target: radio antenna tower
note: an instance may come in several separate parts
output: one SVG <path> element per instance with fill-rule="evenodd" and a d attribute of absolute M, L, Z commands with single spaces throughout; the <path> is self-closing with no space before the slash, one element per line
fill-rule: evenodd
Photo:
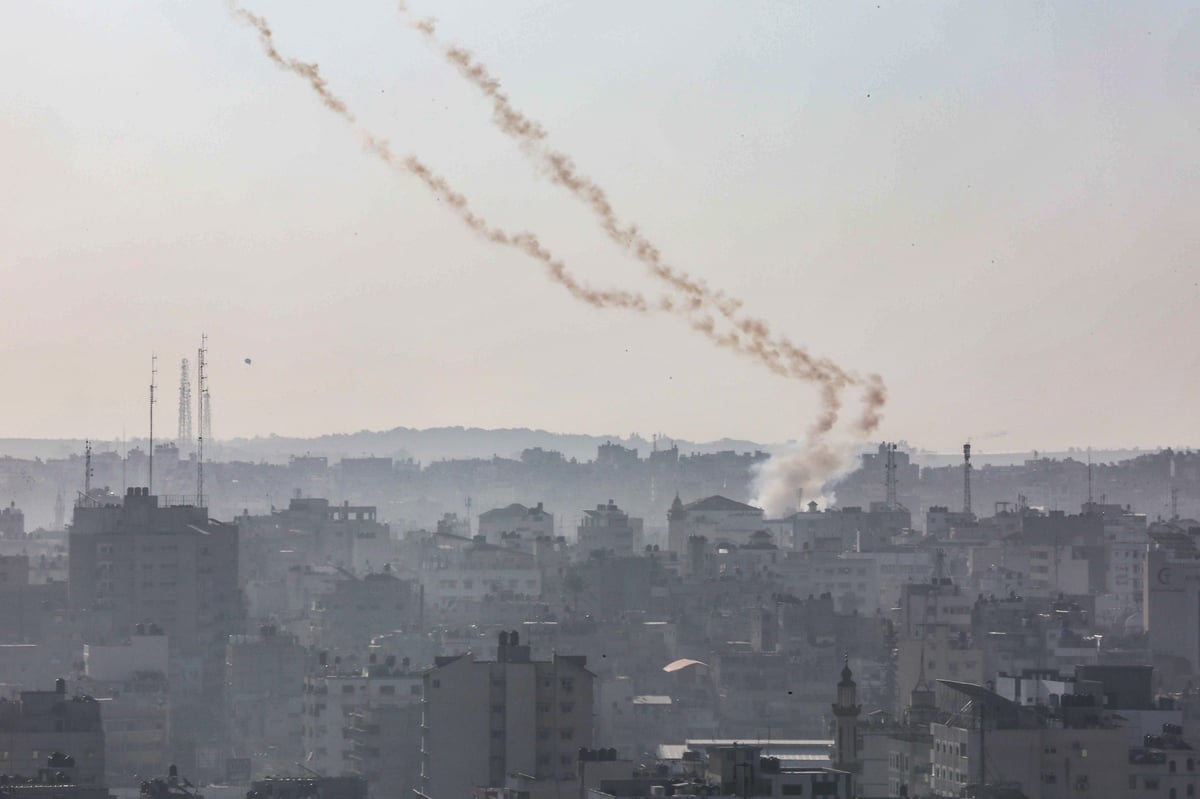
<path fill-rule="evenodd" d="M 203 394 L 203 416 L 201 422 L 205 439 L 210 445 L 210 452 L 215 444 L 212 431 L 211 422 L 211 395 L 207 385 L 207 377 Z"/>
<path fill-rule="evenodd" d="M 205 427 L 204 421 L 207 408 L 207 387 L 206 370 L 207 336 L 202 334 L 202 342 L 198 352 L 198 365 L 197 369 L 199 416 L 201 420 L 199 434 L 197 441 L 197 496 L 196 501 L 197 507 L 204 507 L 204 480 L 203 476 Z"/>
<path fill-rule="evenodd" d="M 972 468 L 970 460 L 971 454 L 971 444 L 967 443 L 963 445 L 964 466 L 963 464 L 964 486 L 964 495 L 963 512 L 968 515 L 972 514 L 971 480 L 971 472 Z"/>
<path fill-rule="evenodd" d="M 90 440 L 85 440 L 85 472 L 84 495 L 85 499 L 90 498 L 91 490 L 91 480 L 93 473 L 91 458 L 92 449 Z"/>
<path fill-rule="evenodd" d="M 191 400 L 190 365 L 188 358 L 183 358 L 181 364 L 179 390 L 179 417 L 178 422 L 177 445 L 181 451 L 185 451 L 191 444 L 193 433 Z"/>
<path fill-rule="evenodd" d="M 154 447 L 154 408 L 156 399 L 157 355 L 152 353 L 152 361 L 151 380 L 149 388 L 149 441 L 148 478 L 147 487 L 148 493 L 153 494 L 153 469 Z"/>
<path fill-rule="evenodd" d="M 886 503 L 888 510 L 895 510 L 898 505 L 898 495 L 896 455 L 897 447 L 896 443 L 884 444 L 886 448 L 885 470 Z"/>

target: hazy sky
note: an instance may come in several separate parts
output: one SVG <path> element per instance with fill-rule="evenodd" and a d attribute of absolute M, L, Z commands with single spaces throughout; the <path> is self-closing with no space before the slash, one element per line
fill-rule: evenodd
<path fill-rule="evenodd" d="M 1194 443 L 1199 417 L 1200 12 L 1195 3 L 928 3 L 485 0 L 409 0 L 415 12 L 438 16 L 442 35 L 474 50 L 527 112 L 609 192 L 621 217 L 639 222 L 671 262 L 736 295 L 781 332 L 856 371 L 882 373 L 892 394 L 881 435 L 945 449 L 993 434 L 990 449 Z M 0 436 L 143 435 L 150 352 L 160 354 L 159 431 L 175 431 L 178 364 L 209 333 L 215 435 L 296 434 L 451 424 L 774 440 L 800 435 L 815 409 L 815 392 L 713 348 L 675 319 L 585 308 L 545 279 L 535 262 L 476 240 L 415 182 L 384 169 L 298 79 L 274 68 L 220 2 L 72 2 L 0 5 Z M 381 0 L 323 4 L 258 0 L 247 7 L 269 18 L 285 53 L 315 62 L 370 128 L 447 175 L 495 224 L 534 231 L 590 283 L 659 292 L 641 269 L 600 234 L 585 211 L 534 170 L 490 123 L 490 108 Z"/>

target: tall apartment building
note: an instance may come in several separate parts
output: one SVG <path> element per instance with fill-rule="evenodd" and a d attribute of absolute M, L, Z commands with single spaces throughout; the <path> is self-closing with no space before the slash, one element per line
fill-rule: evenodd
<path fill-rule="evenodd" d="M 223 644 L 228 635 L 239 632 L 242 618 L 238 574 L 238 527 L 208 519 L 207 508 L 190 505 L 160 506 L 159 499 L 144 488 L 129 488 L 122 504 L 99 504 L 86 500 L 76 507 L 69 537 L 69 586 L 71 607 L 106 621 L 108 629 L 122 636 L 141 623 L 157 625 L 166 633 L 171 649 L 196 655 Z"/>
<path fill-rule="evenodd" d="M 54 752 L 70 752 L 75 759 L 74 784 L 84 786 L 101 786 L 105 784 L 105 749 L 100 704 L 92 697 L 67 695 L 65 680 L 58 679 L 52 691 L 22 691 L 17 701 L 0 701 L 0 761 L 8 774 L 34 777 L 46 765 L 47 759 Z"/>
<path fill-rule="evenodd" d="M 435 667 L 424 674 L 422 793 L 433 799 L 449 799 L 470 796 L 474 787 L 503 787 L 509 774 L 531 775 L 548 787 L 575 780 L 578 749 L 592 747 L 593 701 L 593 674 L 587 670 L 585 657 L 556 655 L 549 661 L 531 661 L 529 646 L 520 644 L 518 632 L 500 633 L 496 661 L 475 661 L 470 654 L 437 659 Z"/>
<path fill-rule="evenodd" d="M 273 752 L 285 763 L 293 762 L 300 756 L 301 740 L 299 733 L 302 701 L 306 671 L 306 651 L 295 635 L 281 632 L 273 625 L 263 625 L 257 635 L 231 635 L 226 646 L 225 674 L 226 720 L 228 732 L 228 745 L 236 756 L 250 756 L 263 752 Z"/>
<path fill-rule="evenodd" d="M 367 708 L 418 706 L 421 699 L 422 677 L 396 665 L 394 657 L 389 656 L 383 663 L 372 663 L 365 669 L 349 673 L 330 672 L 306 677 L 304 684 L 302 730 L 305 768 L 326 775 L 341 775 L 362 771 L 361 760 L 355 760 L 356 732 L 361 733 L 362 725 L 353 715 Z"/>

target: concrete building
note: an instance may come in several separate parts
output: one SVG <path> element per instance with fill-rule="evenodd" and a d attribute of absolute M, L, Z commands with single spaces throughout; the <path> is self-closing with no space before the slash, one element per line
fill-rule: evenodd
<path fill-rule="evenodd" d="M 496 661 L 476 661 L 469 655 L 442 658 L 424 675 L 424 696 L 422 793 L 435 799 L 469 796 L 475 787 L 503 787 L 509 774 L 525 773 L 550 786 L 575 785 L 577 750 L 592 747 L 593 703 L 593 674 L 586 669 L 584 657 L 556 655 L 549 661 L 532 661 L 528 645 L 520 644 L 518 633 L 500 633 Z"/>
<path fill-rule="evenodd" d="M 492 599 L 538 598 L 542 591 L 542 573 L 533 554 L 490 544 L 480 539 L 473 539 L 439 532 L 430 538 L 423 559 L 420 579 L 427 605 L 431 607 L 446 607 L 466 603 L 479 603 Z"/>
<path fill-rule="evenodd" d="M 139 785 L 146 775 L 160 772 L 164 764 L 171 761 L 171 704 L 166 674 L 155 672 L 140 672 L 126 679 L 99 683 L 86 680 L 81 684 L 99 701 L 104 732 L 106 777 L 108 786 L 129 788 Z"/>
<path fill-rule="evenodd" d="M 809 502 L 806 511 L 790 515 L 783 520 L 791 525 L 791 548 L 802 551 L 822 550 L 838 552 L 847 551 L 869 551 L 888 546 L 891 539 L 909 530 L 911 526 L 911 513 L 903 506 L 891 508 L 880 502 L 872 503 L 865 512 L 859 505 L 819 510 L 816 502 Z"/>
<path fill-rule="evenodd" d="M 643 519 L 631 517 L 611 500 L 606 504 L 598 504 L 594 510 L 586 510 L 577 531 L 577 547 L 581 558 L 603 556 L 626 557 L 633 556 L 640 547 L 643 537 Z"/>
<path fill-rule="evenodd" d="M 102 784 L 80 784 L 76 776 L 76 759 L 72 756 L 59 751 L 55 751 L 46 757 L 42 766 L 33 774 L 23 774 L 0 772 L 0 799 L 111 799 L 107 787 Z"/>
<path fill-rule="evenodd" d="M 0 555 L 0 591 L 20 588 L 30 584 L 30 563 L 27 555 Z"/>
<path fill-rule="evenodd" d="M 418 696 L 408 705 L 380 705 L 355 708 L 347 713 L 345 735 L 350 744 L 348 766 L 351 773 L 362 778 L 367 782 L 370 799 L 385 799 L 411 795 L 412 791 L 420 786 L 421 762 L 421 726 L 422 708 Z"/>
<path fill-rule="evenodd" d="M 709 748 L 705 780 L 714 796 L 755 797 L 814 796 L 848 799 L 857 795 L 854 786 L 853 774 L 836 766 L 832 768 L 788 768 L 776 757 L 763 757 L 762 747 L 736 744 Z"/>
<path fill-rule="evenodd" d="M 707 538 L 711 542 L 726 541 L 739 546 L 748 543 L 752 534 L 766 528 L 762 509 L 717 495 L 684 505 L 677 495 L 668 513 L 668 548 L 682 557 L 687 554 L 688 539 L 694 536 Z"/>
<path fill-rule="evenodd" d="M 118 643 L 108 644 L 85 644 L 83 648 L 84 672 L 89 679 L 99 682 L 123 682 L 131 679 L 138 673 L 152 672 L 165 675 L 169 672 L 168 651 L 168 641 L 162 629 L 156 625 L 137 624 L 129 638 Z"/>
<path fill-rule="evenodd" d="M 333 590 L 315 597 L 309 616 L 312 632 L 312 640 L 325 649 L 352 651 L 365 648 L 373 637 L 388 633 L 419 621 L 422 611 L 421 588 L 415 579 L 400 579 L 389 570 L 358 577 L 348 573 L 332 585 Z"/>
<path fill-rule="evenodd" d="M 226 701 L 227 740 L 232 756 L 256 758 L 286 765 L 300 758 L 302 744 L 300 732 L 306 670 L 306 651 L 296 636 L 282 632 L 272 625 L 263 625 L 257 635 L 236 635 L 229 638 L 226 647 L 225 693 Z"/>
<path fill-rule="evenodd" d="M 305 767 L 319 773 L 329 775 L 351 774 L 359 767 L 353 758 L 354 748 L 353 725 L 347 722 L 357 710 L 389 706 L 411 706 L 421 701 L 422 676 L 397 667 L 394 661 L 385 660 L 353 673 L 337 673 L 334 667 L 305 679 L 302 712 L 303 763 Z"/>
<path fill-rule="evenodd" d="M 1150 650 L 1156 658 L 1175 659 L 1178 673 L 1191 675 L 1200 670 L 1200 558 L 1191 537 L 1184 534 L 1153 535 L 1146 562 L 1146 578 L 1144 583 L 1143 624 L 1149 635 Z"/>
<path fill-rule="evenodd" d="M 17 700 L 0 701 L 0 759 L 6 772 L 26 776 L 37 775 L 51 753 L 71 751 L 75 760 L 72 782 L 82 786 L 105 786 L 105 747 L 100 704 L 92 697 L 67 694 L 65 680 L 58 679 L 54 690 L 22 691 Z"/>
<path fill-rule="evenodd" d="M 0 538 L 15 540 L 25 538 L 25 522 L 23 510 L 16 507 L 15 502 L 10 502 L 10 506 L 0 509 Z"/>
<path fill-rule="evenodd" d="M 99 504 L 86 500 L 77 505 L 69 537 L 70 601 L 74 610 L 85 612 L 120 635 L 140 624 L 155 624 L 166 633 L 171 648 L 191 654 L 222 647 L 227 636 L 240 630 L 242 614 L 238 576 L 238 527 L 208 519 L 207 509 L 190 505 L 160 506 L 158 497 L 149 494 L 146 488 L 130 488 L 121 504 Z"/>
<path fill-rule="evenodd" d="M 530 507 L 517 503 L 487 511 L 479 515 L 477 533 L 483 536 L 488 543 L 513 548 L 526 550 L 532 547 L 532 542 L 541 537 L 554 537 L 554 515 L 544 510 L 543 503 L 538 502 L 536 506 Z"/>

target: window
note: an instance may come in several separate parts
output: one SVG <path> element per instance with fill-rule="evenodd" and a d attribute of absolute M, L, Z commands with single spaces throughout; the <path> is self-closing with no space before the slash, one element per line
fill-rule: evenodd
<path fill-rule="evenodd" d="M 565 692 L 569 692 L 573 691 L 573 678 L 563 678 L 560 683 L 561 689 Z"/>
<path fill-rule="evenodd" d="M 352 684 L 342 685 L 342 694 L 352 694 L 355 692 L 355 688 Z"/>
<path fill-rule="evenodd" d="M 440 679 L 434 679 L 431 681 L 433 689 L 434 688 L 440 688 Z"/>
<path fill-rule="evenodd" d="M 570 702 L 564 702 L 560 704 L 560 712 L 563 714 L 569 714 L 573 712 L 574 705 Z"/>
<path fill-rule="evenodd" d="M 560 730 L 560 736 L 561 740 L 568 741 L 573 740 L 573 728 L 564 728 Z"/>
<path fill-rule="evenodd" d="M 384 685 L 380 687 L 380 695 L 394 695 L 396 691 L 395 685 Z"/>
<path fill-rule="evenodd" d="M 798 796 L 803 795 L 803 784 L 786 784 L 782 786 L 781 794 L 787 796 Z"/>

